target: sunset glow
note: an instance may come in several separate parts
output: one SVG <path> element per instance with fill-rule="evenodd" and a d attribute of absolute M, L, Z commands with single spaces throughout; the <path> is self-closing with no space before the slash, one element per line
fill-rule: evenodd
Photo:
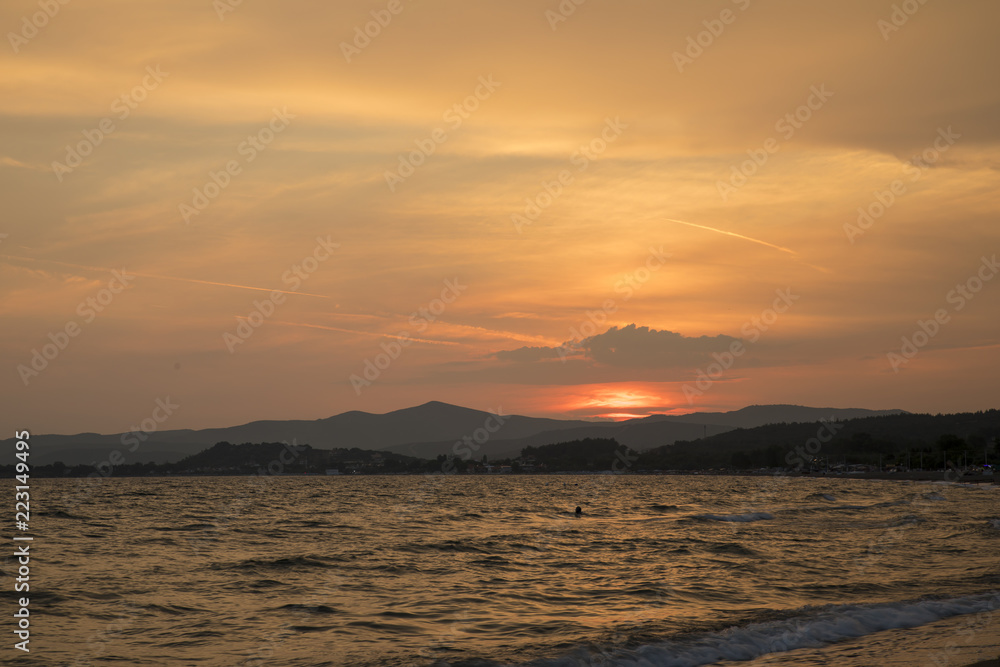
<path fill-rule="evenodd" d="M 29 665 L 233 665 L 371 667 L 602 665 L 682 667 L 789 665 L 998 667 L 1000 483 L 1000 86 L 1000 1 L 988 0 L 4 0 L 0 5 L 0 369 L 1 470 L 6 478 L 6 653 Z"/>
<path fill-rule="evenodd" d="M 657 384 L 616 383 L 580 386 L 566 392 L 557 403 L 551 405 L 550 409 L 556 413 L 588 418 L 594 418 L 618 421 L 644 417 L 654 414 L 667 414 L 678 412 L 675 398 L 668 398 L 654 392 L 661 387 Z"/>
<path fill-rule="evenodd" d="M 997 338 L 1000 189 L 996 86 L 987 85 L 998 61 L 995 2 L 928 3 L 898 31 L 879 28 L 893 4 L 852 0 L 810 12 L 793 2 L 586 3 L 554 24 L 543 2 L 409 4 L 361 48 L 352 41 L 385 3 L 237 4 L 220 14 L 211 2 L 95 2 L 66 4 L 32 37 L 9 40 L 0 70 L 3 139 L 0 160 L 6 214 L 0 226 L 0 307 L 3 311 L 4 417 L 34 420 L 44 432 L 121 432 L 167 394 L 183 403 L 170 428 L 202 428 L 269 418 L 317 419 L 353 409 L 381 413 L 433 400 L 536 415 L 607 419 L 783 403 L 939 412 L 991 407 L 1000 355 Z M 0 8 L 0 22 L 15 36 L 39 5 L 17 0 Z M 724 7 L 738 17 L 693 58 L 690 45 Z M 920 327 L 943 309 L 946 319 L 929 335 Z M 113 270 L 136 276 L 117 292 Z"/>

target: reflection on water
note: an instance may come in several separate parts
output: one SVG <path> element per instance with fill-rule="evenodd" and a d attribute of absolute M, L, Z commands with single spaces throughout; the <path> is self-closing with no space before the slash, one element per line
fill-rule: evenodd
<path fill-rule="evenodd" d="M 576 476 L 114 479 L 80 493 L 78 480 L 36 480 L 32 583 L 33 649 L 23 664 L 98 664 L 117 659 L 125 664 L 276 665 L 591 664 L 695 665 L 785 651 L 1000 607 L 998 491 L 992 489 L 878 481 L 708 477 Z"/>

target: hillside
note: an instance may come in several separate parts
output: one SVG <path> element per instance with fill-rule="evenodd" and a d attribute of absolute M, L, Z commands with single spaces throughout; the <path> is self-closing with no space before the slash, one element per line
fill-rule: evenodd
<path fill-rule="evenodd" d="M 677 416 L 659 415 L 619 422 L 598 422 L 503 415 L 501 420 L 488 412 L 437 402 L 381 414 L 353 411 L 318 420 L 263 420 L 226 428 L 164 430 L 140 437 L 127 434 L 32 435 L 32 459 L 38 465 L 60 461 L 70 466 L 105 460 L 117 450 L 128 463 L 149 462 L 174 462 L 222 442 L 274 442 L 307 443 L 318 449 L 346 448 L 370 449 L 429 459 L 454 452 L 455 443 L 490 429 L 489 438 L 476 453 L 499 459 L 517 455 L 525 447 L 590 438 L 615 438 L 620 444 L 639 450 L 720 433 L 738 427 L 753 427 L 773 421 L 790 422 L 813 421 L 819 417 L 882 414 L 862 409 L 843 410 L 788 406 L 752 406 L 731 412 L 690 414 Z M 143 442 L 130 448 L 137 438 Z M 3 442 L 13 447 L 13 439 Z"/>
<path fill-rule="evenodd" d="M 779 467 L 788 465 L 804 452 L 808 458 L 816 458 L 832 465 L 846 463 L 877 465 L 881 459 L 883 465 L 902 464 L 917 467 L 922 459 L 925 467 L 944 467 L 947 461 L 979 463 L 1000 461 L 997 442 L 1000 437 L 1000 410 L 946 415 L 907 414 L 885 415 L 842 421 L 766 425 L 748 429 L 738 429 L 695 441 L 679 441 L 672 445 L 658 447 L 642 453 L 638 467 L 652 469 L 690 469 Z"/>
<path fill-rule="evenodd" d="M 693 440 L 724 433 L 740 427 L 756 427 L 779 419 L 781 423 L 811 423 L 821 419 L 848 419 L 877 415 L 907 414 L 900 411 L 876 411 L 857 409 L 814 408 L 784 405 L 780 406 L 753 406 L 732 412 L 718 413 L 695 413 L 679 416 L 658 415 L 619 422 L 588 423 L 584 426 L 550 430 L 511 440 L 500 437 L 506 433 L 497 433 L 476 449 L 477 455 L 487 454 L 490 459 L 517 457 L 525 447 L 535 447 L 554 442 L 565 442 L 589 439 L 613 439 L 630 449 L 642 451 L 684 440 Z M 389 451 L 427 458 L 452 452 L 456 441 L 418 442 L 385 449 Z"/>

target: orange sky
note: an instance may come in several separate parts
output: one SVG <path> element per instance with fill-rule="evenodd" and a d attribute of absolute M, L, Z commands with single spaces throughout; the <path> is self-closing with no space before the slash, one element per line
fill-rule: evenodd
<path fill-rule="evenodd" d="M 908 16 L 887 0 L 661 2 L 589 0 L 562 17 L 559 2 L 241 2 L 194 0 L 68 2 L 49 18 L 35 2 L 12 0 L 0 7 L 5 44 L 0 50 L 0 172 L 5 213 L 0 220 L 1 406 L 6 430 L 122 432 L 150 415 L 160 397 L 181 405 L 161 428 L 222 426 L 264 418 L 318 418 L 353 409 L 381 412 L 434 400 L 540 416 L 614 417 L 781 403 L 941 412 L 992 408 L 1000 366 L 998 250 L 1000 92 L 996 84 L 1000 6 L 988 0 L 925 3 Z M 859 206 L 874 215 L 859 226 Z"/>

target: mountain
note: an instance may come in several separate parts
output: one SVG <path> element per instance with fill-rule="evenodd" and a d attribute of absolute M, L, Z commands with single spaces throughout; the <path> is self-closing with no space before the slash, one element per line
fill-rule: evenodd
<path fill-rule="evenodd" d="M 126 462 L 173 462 L 224 441 L 236 444 L 288 441 L 323 449 L 340 448 L 378 449 L 425 459 L 452 452 L 463 437 L 485 436 L 487 425 L 493 430 L 487 442 L 472 449 L 478 459 L 484 453 L 492 459 L 518 455 L 522 447 L 591 438 L 617 438 L 622 444 L 640 450 L 736 429 L 782 422 L 810 422 L 820 418 L 897 414 L 902 411 L 839 410 L 789 406 L 752 406 L 731 412 L 690 414 L 678 416 L 657 415 L 620 422 L 597 422 L 504 415 L 502 424 L 488 412 L 432 401 L 422 405 L 382 414 L 353 411 L 318 420 L 263 420 L 226 428 L 170 430 L 153 432 L 147 439 L 128 434 L 32 435 L 32 461 L 39 465 L 61 461 L 68 465 L 97 464 L 107 459 L 117 449 Z M 4 441 L 13 447 L 14 440 Z"/>
<path fill-rule="evenodd" d="M 901 410 L 873 410 L 853 408 L 816 408 L 793 405 L 776 404 L 772 405 L 753 405 L 731 412 L 702 412 L 667 418 L 675 421 L 728 426 L 735 428 L 752 428 L 769 424 L 792 423 L 810 423 L 823 420 L 844 421 L 859 418 L 903 414 L 909 414 Z"/>
<path fill-rule="evenodd" d="M 32 435 L 32 460 L 39 465 L 61 461 L 69 465 L 98 463 L 108 458 L 112 451 L 119 450 L 127 463 L 152 461 L 158 463 L 173 462 L 224 441 L 232 443 L 294 442 L 324 449 L 341 448 L 379 449 L 423 441 L 446 441 L 450 444 L 488 425 L 494 429 L 497 420 L 490 413 L 434 401 L 418 406 L 381 414 L 353 411 L 318 420 L 263 420 L 232 427 L 157 431 L 134 447 L 141 435 L 124 434 Z M 591 424 L 581 420 L 571 421 L 513 416 L 503 416 L 503 423 L 492 437 L 519 438 L 547 430 Z"/>
<path fill-rule="evenodd" d="M 938 468 L 944 468 L 947 462 L 978 464 L 997 461 L 1000 438 L 1000 410 L 989 410 L 981 412 L 938 415 L 899 413 L 823 422 L 778 423 L 731 430 L 702 440 L 681 442 L 644 451 L 635 466 L 639 469 L 676 469 L 699 470 L 714 468 L 772 468 L 796 465 L 795 461 L 804 461 L 803 465 L 839 465 L 856 464 Z"/>
<path fill-rule="evenodd" d="M 521 438 L 507 439 L 508 432 L 502 431 L 472 451 L 477 459 L 486 454 L 489 459 L 515 458 L 524 447 L 536 447 L 557 442 L 568 442 L 589 439 L 614 438 L 619 443 L 637 451 L 668 445 L 680 440 L 694 440 L 718 435 L 741 428 L 751 428 L 772 424 L 809 424 L 822 420 L 842 421 L 859 418 L 908 414 L 900 410 L 877 411 L 862 409 L 816 408 L 788 405 L 752 406 L 731 412 L 713 413 L 693 413 L 679 416 L 657 415 L 618 422 L 588 422 L 583 426 L 574 426 L 542 431 Z M 414 443 L 386 447 L 386 451 L 427 458 L 464 451 L 451 440 Z"/>
<path fill-rule="evenodd" d="M 490 460 L 517 457 L 524 447 L 536 447 L 558 442 L 615 438 L 620 443 L 636 450 L 641 450 L 672 443 L 677 440 L 701 438 L 706 434 L 718 434 L 733 428 L 726 426 L 680 423 L 668 420 L 655 420 L 637 419 L 623 422 L 591 422 L 584 426 L 546 430 L 519 438 L 508 439 L 500 437 L 508 434 L 501 432 L 483 444 L 474 443 L 468 446 L 474 451 L 474 458 L 479 459 L 484 453 Z M 454 440 L 413 443 L 384 448 L 391 452 L 426 458 L 432 458 L 440 454 L 460 453 L 465 448 Z"/>

